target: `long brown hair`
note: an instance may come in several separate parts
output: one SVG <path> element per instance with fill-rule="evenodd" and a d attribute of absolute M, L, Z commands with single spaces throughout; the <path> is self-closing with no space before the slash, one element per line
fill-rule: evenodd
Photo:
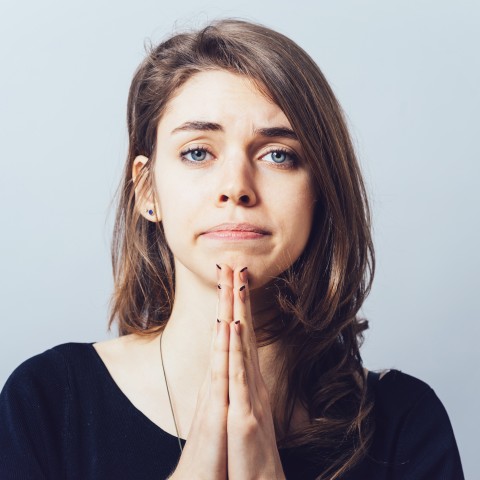
<path fill-rule="evenodd" d="M 323 472 L 319 479 L 335 479 L 353 467 L 366 455 L 373 435 L 372 402 L 368 394 L 359 350 L 368 322 L 358 319 L 358 312 L 370 289 L 374 270 L 374 253 L 370 229 L 370 215 L 365 188 L 341 108 L 320 69 L 304 50 L 287 37 L 261 25 L 225 18 L 198 30 L 177 34 L 157 46 L 151 48 L 134 75 L 128 98 L 129 151 L 122 181 L 112 243 L 112 257 L 115 287 L 112 297 L 109 326 L 118 321 L 119 333 L 156 334 L 163 329 L 170 316 L 174 299 L 175 272 L 172 254 L 167 244 L 162 224 L 144 219 L 135 207 L 135 188 L 141 180 L 143 188 L 155 189 L 152 173 L 158 123 L 172 95 L 195 73 L 213 69 L 222 69 L 246 76 L 268 97 L 282 109 L 299 138 L 311 175 L 316 197 L 313 226 L 306 248 L 290 268 L 279 276 L 274 283 L 276 300 L 282 312 L 282 322 L 256 332 L 259 346 L 281 340 L 284 360 L 276 388 L 279 394 L 273 408 L 279 448 L 304 445 L 313 461 L 322 466 Z M 298 401 L 306 408 L 312 424 L 298 432 L 291 431 L 290 427 L 294 406 Z M 132 179 L 132 164 L 138 154 L 149 158 L 135 183 Z"/>

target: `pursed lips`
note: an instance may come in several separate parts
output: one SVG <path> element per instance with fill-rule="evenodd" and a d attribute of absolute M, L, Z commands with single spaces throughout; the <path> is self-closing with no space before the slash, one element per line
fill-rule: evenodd
<path fill-rule="evenodd" d="M 261 239 L 272 234 L 259 226 L 247 223 L 224 223 L 211 228 L 201 235 L 207 238 L 219 240 L 246 240 Z"/>

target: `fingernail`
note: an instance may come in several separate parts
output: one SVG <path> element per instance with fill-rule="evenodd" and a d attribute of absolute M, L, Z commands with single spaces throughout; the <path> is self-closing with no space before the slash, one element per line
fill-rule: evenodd
<path fill-rule="evenodd" d="M 217 263 L 216 266 L 220 271 L 221 269 L 221 268 Z"/>
<path fill-rule="evenodd" d="M 217 288 L 220 289 L 221 289 L 221 285 L 219 284 L 217 284 Z"/>
<path fill-rule="evenodd" d="M 241 281 L 245 283 L 247 281 L 248 273 L 246 270 L 247 270 L 247 267 L 245 267 L 240 270 L 240 274 L 239 274 Z"/>
<path fill-rule="evenodd" d="M 221 322 L 218 318 L 217 320 L 217 334 L 218 336 L 221 326 Z"/>
<path fill-rule="evenodd" d="M 220 320 L 218 318 L 216 319 L 219 324 L 220 322 Z"/>
<path fill-rule="evenodd" d="M 246 294 L 245 290 L 246 286 L 244 284 L 241 288 L 240 286 L 239 293 L 240 299 L 245 303 Z"/>
<path fill-rule="evenodd" d="M 240 320 L 238 320 L 234 322 L 234 327 L 237 334 L 240 334 Z"/>

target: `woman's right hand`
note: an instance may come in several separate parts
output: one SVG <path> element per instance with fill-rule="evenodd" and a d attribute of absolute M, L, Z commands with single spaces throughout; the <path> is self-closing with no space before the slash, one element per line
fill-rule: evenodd
<path fill-rule="evenodd" d="M 227 419 L 229 400 L 228 396 L 229 380 L 228 372 L 230 327 L 226 321 L 222 320 L 214 323 L 211 351 L 211 363 L 204 382 L 199 392 L 195 413 L 185 446 L 176 469 L 168 479 L 172 480 L 227 480 Z M 232 317 L 232 286 L 222 285 L 223 289 L 219 289 L 218 319 L 228 319 Z"/>

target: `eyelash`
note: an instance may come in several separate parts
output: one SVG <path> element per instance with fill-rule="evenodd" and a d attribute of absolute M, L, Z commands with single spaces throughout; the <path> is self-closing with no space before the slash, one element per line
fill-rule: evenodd
<path fill-rule="evenodd" d="M 298 156 L 292 151 L 284 147 L 272 147 L 266 151 L 268 152 L 263 153 L 262 158 L 269 154 L 274 153 L 281 153 L 286 154 L 291 160 L 283 163 L 267 162 L 274 164 L 277 168 L 290 169 L 295 168 L 299 162 Z M 205 152 L 213 156 L 213 154 L 209 148 L 201 146 L 192 146 L 183 151 L 180 152 L 180 156 L 182 161 L 189 164 L 199 165 L 205 162 L 205 160 L 201 161 L 195 161 L 184 158 L 188 154 L 197 151 Z"/>

